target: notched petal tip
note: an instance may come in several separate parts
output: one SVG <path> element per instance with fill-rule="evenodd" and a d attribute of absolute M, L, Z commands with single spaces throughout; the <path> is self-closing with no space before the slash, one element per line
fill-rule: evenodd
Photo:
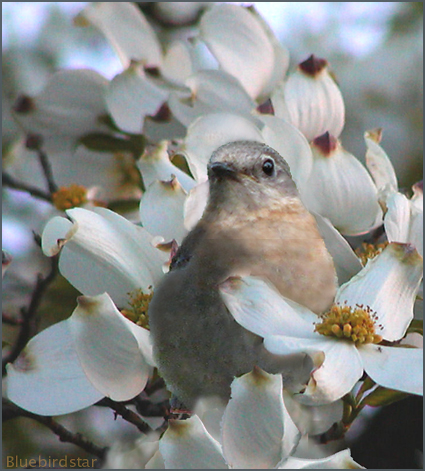
<path fill-rule="evenodd" d="M 300 63 L 298 67 L 302 71 L 306 74 L 315 77 L 323 70 L 328 66 L 327 60 L 321 58 L 317 58 L 313 53 L 308 59 Z"/>
<path fill-rule="evenodd" d="M 275 113 L 273 105 L 273 104 L 270 98 L 268 98 L 268 99 L 257 107 L 257 110 L 260 114 L 273 115 L 274 117 Z"/>
<path fill-rule="evenodd" d="M 378 144 L 381 142 L 382 138 L 383 131 L 382 128 L 377 128 L 370 130 L 366 131 L 364 135 L 366 139 L 367 138 L 370 139 L 376 143 Z"/>
<path fill-rule="evenodd" d="M 176 176 L 173 173 L 170 180 L 166 181 L 161 180 L 159 181 L 161 185 L 166 190 L 170 190 L 174 192 L 179 191 L 181 188 L 183 192 L 184 191 Z"/>
<path fill-rule="evenodd" d="M 79 308 L 86 314 L 91 314 L 95 312 L 98 308 L 101 303 L 99 298 L 104 295 L 100 295 L 96 296 L 81 296 L 77 297 L 77 303 Z"/>
<path fill-rule="evenodd" d="M 389 251 L 403 263 L 414 265 L 420 265 L 423 263 L 423 259 L 413 244 L 407 243 L 403 243 L 393 242 L 388 245 L 389 246 L 385 249 Z"/>
<path fill-rule="evenodd" d="M 320 152 L 323 156 L 328 157 L 336 150 L 338 146 L 338 142 L 337 137 L 332 136 L 328 131 L 321 135 L 317 137 L 313 140 L 313 144 Z"/>
<path fill-rule="evenodd" d="M 20 95 L 16 100 L 13 106 L 13 111 L 17 113 L 24 114 L 30 113 L 31 112 L 35 110 L 36 108 L 35 102 L 33 98 L 27 95 Z"/>
<path fill-rule="evenodd" d="M 245 375 L 244 374 L 244 378 L 250 382 L 252 386 L 257 387 L 265 387 L 273 382 L 272 380 L 272 376 L 257 366 L 254 366 L 253 370 L 249 373 Z"/>
<path fill-rule="evenodd" d="M 170 419 L 168 422 L 168 426 L 167 433 L 168 435 L 172 435 L 175 437 L 182 437 L 186 435 L 192 427 L 192 424 L 189 419 L 184 420 Z"/>

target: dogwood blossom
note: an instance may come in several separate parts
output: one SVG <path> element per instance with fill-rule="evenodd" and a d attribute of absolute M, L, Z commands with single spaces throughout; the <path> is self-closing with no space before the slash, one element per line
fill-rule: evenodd
<path fill-rule="evenodd" d="M 130 400 L 144 389 L 154 365 L 148 331 L 125 318 L 117 309 L 109 296 L 105 293 L 94 297 L 81 296 L 78 300 L 78 305 L 71 317 L 47 328 L 32 338 L 16 361 L 7 366 L 7 381 L 6 388 L 8 398 L 21 407 L 32 412 L 43 415 L 58 415 L 70 413 L 88 407 L 106 396 L 118 401 Z"/>
<path fill-rule="evenodd" d="M 266 468 L 289 469 L 309 467 L 316 465 L 320 468 L 326 463 L 332 468 L 337 462 L 342 467 L 360 467 L 351 458 L 348 450 L 330 457 L 325 460 L 300 460 L 291 456 L 300 438 L 300 434 L 287 411 L 282 394 L 282 379 L 280 375 L 270 375 L 258 369 L 252 372 L 235 379 L 232 384 L 232 396 L 224 411 L 221 423 L 220 437 L 214 438 L 199 416 L 195 415 L 188 420 L 170 422 L 169 427 L 159 442 L 159 449 L 164 461 L 165 468 L 190 469 L 224 469 L 229 468 L 262 469 Z"/>
<path fill-rule="evenodd" d="M 281 297 L 275 290 L 262 280 L 250 277 L 226 281 L 221 288 L 223 299 L 236 320 L 247 329 L 263 337 L 265 346 L 272 353 L 282 355 L 304 351 L 311 356 L 315 365 L 308 384 L 299 400 L 311 404 L 331 402 L 349 393 L 365 371 L 377 383 L 385 387 L 422 395 L 423 386 L 421 377 L 423 354 L 421 349 L 402 348 L 389 344 L 381 344 L 382 340 L 395 342 L 403 338 L 413 316 L 413 306 L 417 290 L 422 277 L 422 258 L 415 249 L 408 245 L 392 243 L 378 256 L 372 260 L 351 280 L 338 289 L 333 308 L 319 318 L 307 309 Z"/>

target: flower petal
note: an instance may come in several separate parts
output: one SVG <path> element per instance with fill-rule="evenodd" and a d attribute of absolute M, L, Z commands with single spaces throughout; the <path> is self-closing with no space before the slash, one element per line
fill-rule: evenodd
<path fill-rule="evenodd" d="M 116 401 L 123 401 L 131 399 L 144 389 L 151 369 L 139 348 L 138 343 L 127 324 L 129 322 L 117 309 L 109 296 L 106 293 L 95 297 L 79 297 L 77 307 L 69 320 L 71 334 L 79 358 L 86 375 L 99 391 Z"/>
<path fill-rule="evenodd" d="M 364 365 L 365 370 L 372 380 L 381 386 L 405 392 L 412 394 L 423 395 L 423 350 L 416 348 L 403 348 L 369 345 L 364 345 L 359 349 Z"/>
<path fill-rule="evenodd" d="M 175 177 L 170 181 L 156 181 L 151 184 L 143 195 L 140 202 L 140 213 L 141 221 L 144 227 L 150 234 L 164 237 L 165 241 L 170 241 L 174 238 L 180 245 L 187 232 L 184 223 L 183 209 L 187 194 L 183 189 L 177 179 Z"/>
<path fill-rule="evenodd" d="M 60 216 L 56 216 L 49 220 L 43 231 L 42 242 L 42 247 L 43 253 L 47 256 L 53 256 L 60 252 L 63 245 L 78 229 L 78 227 L 66 218 Z"/>
<path fill-rule="evenodd" d="M 365 469 L 353 460 L 349 449 L 346 449 L 325 458 L 317 459 L 308 459 L 290 458 L 278 469 Z"/>
<path fill-rule="evenodd" d="M 410 202 L 405 195 L 395 192 L 388 197 L 386 201 L 387 211 L 384 218 L 384 223 L 385 231 L 390 242 L 409 243 L 409 229 L 411 222 L 411 206 Z"/>
<path fill-rule="evenodd" d="M 225 111 L 241 115 L 255 122 L 255 118 L 251 116 L 251 110 L 255 107 L 255 103 L 244 90 L 238 81 L 232 75 L 220 70 L 203 70 L 190 77 L 185 81 L 190 90 L 190 94 L 183 94 L 173 93 L 168 103 L 173 114 L 183 125 L 188 126 L 197 118 L 210 113 Z"/>
<path fill-rule="evenodd" d="M 18 121 L 28 133 L 49 137 L 57 137 L 69 136 L 77 138 L 87 133 L 99 130 L 98 117 L 106 112 L 105 95 L 108 83 L 107 79 L 94 71 L 86 69 L 80 70 L 66 70 L 55 72 L 41 93 L 31 101 L 30 109 L 25 112 L 15 111 L 15 116 Z"/>
<path fill-rule="evenodd" d="M 409 234 L 409 242 L 418 250 L 419 254 L 423 257 L 423 211 L 418 211 L 414 208 L 412 208 L 412 213 L 411 224 Z"/>
<path fill-rule="evenodd" d="M 244 277 L 242 278 L 230 278 L 220 285 L 220 293 L 227 307 L 236 321 L 248 330 L 262 337 L 276 334 L 291 336 L 299 338 L 315 338 L 313 322 L 318 320 L 317 316 L 306 308 L 283 297 L 270 285 L 262 279 L 253 277 Z"/>
<path fill-rule="evenodd" d="M 391 341 L 399 340 L 403 336 L 413 317 L 413 308 L 416 295 L 423 273 L 422 258 L 412 246 L 404 244 L 391 243 L 382 253 L 373 259 L 368 261 L 367 265 L 349 282 L 339 288 L 335 301 L 339 303 L 344 303 L 351 306 L 361 305 L 368 306 L 375 312 L 378 319 L 376 323 L 383 327 L 376 332 L 386 340 Z"/>
<path fill-rule="evenodd" d="M 188 43 L 178 40 L 177 40 L 172 42 L 168 48 L 164 57 L 163 64 L 161 71 L 166 80 L 177 85 L 184 86 L 186 79 L 192 75 L 194 71 L 193 68 L 192 58 Z"/>
<path fill-rule="evenodd" d="M 343 411 L 343 404 L 342 399 L 328 404 L 318 405 L 317 406 L 301 404 L 294 395 L 284 390 L 283 393 L 284 401 L 292 419 L 302 434 L 317 435 L 328 431 L 334 423 L 338 422 L 342 419 Z"/>
<path fill-rule="evenodd" d="M 245 8 L 235 5 L 223 4 L 212 7 L 210 11 L 204 14 L 200 23 L 200 30 L 201 36 L 219 63 L 222 69 L 236 77 L 241 83 L 250 96 L 254 98 L 258 97 L 267 86 L 273 75 L 275 64 L 275 52 L 273 46 L 260 21 L 250 12 Z"/>
<path fill-rule="evenodd" d="M 185 421 L 173 420 L 169 421 L 169 426 L 159 443 L 159 449 L 164 460 L 166 469 L 227 469 L 228 467 L 222 454 L 220 444 L 208 433 L 200 419 L 195 415 Z"/>
<path fill-rule="evenodd" d="M 74 347 L 70 330 L 69 319 L 58 323 L 44 330 L 31 339 L 15 363 L 7 365 L 7 374 L 6 385 L 8 398 L 19 406 L 34 413 L 47 416 L 54 415 L 68 414 L 88 407 L 103 398 L 104 394 L 95 388 L 87 378 L 81 365 Z"/>
<path fill-rule="evenodd" d="M 330 136 L 323 135 L 319 138 L 336 146 L 329 151 L 321 147 L 321 143 L 317 138 L 312 146 L 314 160 L 312 173 L 307 183 L 301 190 L 301 196 L 308 209 L 328 218 L 341 233 L 351 235 L 367 232 L 381 222 L 382 214 L 377 198 L 377 190 L 369 174 L 360 162 L 351 154 L 343 149 L 341 145 Z"/>
<path fill-rule="evenodd" d="M 354 344 L 334 339 L 328 339 L 317 334 L 315 339 L 302 339 L 277 335 L 267 336 L 264 341 L 265 348 L 272 353 L 279 355 L 287 355 L 295 353 L 307 353 L 313 360 L 317 368 L 311 374 L 311 378 L 304 393 L 298 397 L 301 403 L 313 405 L 330 403 L 339 399 L 351 390 L 363 373 L 363 368 L 361 358 Z"/>
<path fill-rule="evenodd" d="M 88 22 L 96 27 L 103 33 L 117 53 L 124 67 L 129 67 L 131 60 L 142 61 L 147 67 L 160 67 L 162 62 L 162 55 L 161 46 L 155 32 L 142 13 L 135 5 L 130 2 L 95 2 L 87 5 L 83 11 L 76 17 L 76 23 L 84 27 Z"/>
<path fill-rule="evenodd" d="M 298 443 L 300 435 L 285 407 L 282 395 L 282 375 L 270 375 L 258 369 L 254 369 L 254 371 L 234 380 L 231 387 L 231 397 L 224 414 L 222 425 L 222 436 L 223 450 L 226 460 L 230 467 L 250 469 L 269 468 L 275 467 L 282 459 L 287 457 Z"/>
<path fill-rule="evenodd" d="M 119 306 L 127 305 L 127 293 L 140 288 L 146 292 L 152 286 L 163 276 L 162 265 L 167 260 L 167 255 L 154 248 L 150 242 L 153 237 L 142 228 L 135 225 L 112 211 L 102 208 L 97 208 L 91 211 L 80 208 L 76 208 L 67 211 L 67 215 L 73 220 L 76 229 L 67 241 L 60 254 L 59 268 L 62 274 L 82 293 L 89 296 L 93 296 L 106 291 Z M 55 228 L 50 227 L 47 233 L 49 241 L 55 239 Z M 59 240 L 63 235 L 63 228 L 61 223 L 58 229 Z"/>
<path fill-rule="evenodd" d="M 113 119 L 119 128 L 127 132 L 137 134 L 142 133 L 145 117 L 149 115 L 155 115 L 161 106 L 168 98 L 168 92 L 158 87 L 146 77 L 140 65 L 136 63 L 132 63 L 124 72 L 115 76 L 111 82 L 106 95 L 106 100 L 109 111 Z"/>
<path fill-rule="evenodd" d="M 337 273 L 338 281 L 340 285 L 348 281 L 362 269 L 362 265 L 359 259 L 355 254 L 351 247 L 344 237 L 337 231 L 329 220 L 316 213 L 313 213 L 320 233 L 324 240 L 326 247 L 333 259 Z"/>
<path fill-rule="evenodd" d="M 343 129 L 345 118 L 345 109 L 341 92 L 329 72 L 326 62 L 313 56 L 299 65 L 296 71 L 289 75 L 287 80 L 277 87 L 271 98 L 276 116 L 288 120 L 304 134 L 306 138 L 310 141 L 326 132 L 338 137 Z M 316 73 L 306 73 L 306 65 L 312 61 L 322 61 L 323 65 Z"/>
<path fill-rule="evenodd" d="M 143 155 L 137 160 L 137 165 L 142 175 L 145 188 L 147 188 L 156 180 L 168 181 L 174 176 L 176 177 L 181 185 L 186 191 L 190 191 L 195 186 L 196 182 L 191 177 L 174 165 L 171 162 L 167 152 L 168 142 L 169 141 L 163 140 L 156 145 L 155 147 L 147 149 Z"/>
<path fill-rule="evenodd" d="M 200 219 L 201 218 L 208 201 L 209 193 L 209 181 L 204 182 L 200 183 L 190 190 L 188 197 L 186 199 L 184 206 L 184 225 L 187 230 L 192 230 Z"/>
<path fill-rule="evenodd" d="M 394 168 L 386 153 L 379 144 L 381 139 L 381 129 L 367 131 L 364 135 L 367 148 L 366 157 L 366 165 L 372 176 L 379 192 L 385 191 L 386 192 L 392 192 L 397 191 L 398 187 L 397 179 Z"/>
<path fill-rule="evenodd" d="M 188 129 L 183 150 L 187 157 L 189 166 L 192 173 L 197 181 L 204 181 L 207 177 L 207 165 L 212 153 L 219 147 L 230 142 L 240 140 L 247 140 L 261 142 L 265 142 L 259 130 L 254 123 L 238 115 L 229 113 L 214 113 L 199 118 L 192 123 Z"/>
<path fill-rule="evenodd" d="M 274 116 L 260 116 L 261 120 L 265 125 L 261 131 L 265 143 L 274 149 L 286 160 L 290 167 L 291 174 L 298 187 L 301 188 L 307 181 L 311 172 L 313 164 L 313 159 L 311 149 L 306 139 L 296 127 Z"/>
<path fill-rule="evenodd" d="M 102 466 L 106 469 L 144 469 L 148 462 L 154 457 L 158 450 L 158 438 L 156 434 L 152 434 L 151 436 L 145 435 L 138 439 L 133 441 L 116 441 L 111 445 L 106 453 L 105 460 Z"/>

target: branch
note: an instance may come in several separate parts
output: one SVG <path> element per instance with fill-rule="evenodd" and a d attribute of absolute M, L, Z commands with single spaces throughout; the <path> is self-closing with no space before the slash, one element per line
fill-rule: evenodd
<path fill-rule="evenodd" d="M 2 184 L 7 187 L 18 190 L 27 192 L 33 196 L 37 198 L 41 199 L 50 203 L 52 203 L 52 199 L 50 195 L 42 190 L 27 184 L 23 182 L 18 181 L 5 172 L 2 172 Z"/>
<path fill-rule="evenodd" d="M 49 160 L 45 152 L 40 148 L 38 148 L 37 151 L 40 163 L 42 167 L 43 171 L 48 187 L 50 194 L 52 194 L 58 191 L 58 187 L 54 181 L 52 170 Z"/>
<path fill-rule="evenodd" d="M 103 398 L 102 400 L 98 401 L 95 405 L 103 407 L 108 407 L 112 409 L 116 414 L 120 416 L 126 421 L 136 426 L 138 430 L 145 434 L 152 430 L 146 422 L 137 414 L 130 410 L 125 407 L 125 405 L 119 402 L 116 402 L 108 398 Z"/>
<path fill-rule="evenodd" d="M 168 399 L 159 403 L 153 403 L 147 398 L 142 398 L 140 394 L 131 401 L 135 406 L 138 413 L 143 416 L 148 417 L 161 417 L 166 418 L 169 416 L 170 410 L 169 400 Z"/>
<path fill-rule="evenodd" d="M 20 319 L 13 317 L 6 313 L 2 313 L 2 323 L 13 326 L 22 325 L 23 322 L 22 319 Z"/>
<path fill-rule="evenodd" d="M 22 409 L 8 400 L 3 398 L 2 404 L 3 422 L 19 417 L 26 417 L 46 426 L 57 436 L 61 442 L 66 442 L 71 443 L 81 448 L 87 452 L 103 460 L 108 449 L 107 447 L 102 448 L 94 444 L 88 440 L 80 433 L 72 433 L 63 426 L 48 416 L 41 416 Z"/>
<path fill-rule="evenodd" d="M 49 273 L 45 278 L 40 274 L 38 274 L 36 283 L 28 308 L 21 308 L 22 317 L 22 321 L 17 339 L 10 353 L 2 360 L 2 375 L 6 375 L 6 365 L 15 361 L 33 334 L 34 332 L 34 322 L 36 314 L 42 300 L 43 295 L 58 273 L 58 262 L 57 257 L 51 257 L 51 269 Z"/>

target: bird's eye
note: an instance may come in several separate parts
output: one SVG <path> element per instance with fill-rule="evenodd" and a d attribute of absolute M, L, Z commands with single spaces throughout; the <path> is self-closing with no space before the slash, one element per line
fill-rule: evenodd
<path fill-rule="evenodd" d="M 271 159 L 266 159 L 263 163 L 262 165 L 262 169 L 264 173 L 268 176 L 270 176 L 273 174 L 275 165 L 273 160 Z"/>

